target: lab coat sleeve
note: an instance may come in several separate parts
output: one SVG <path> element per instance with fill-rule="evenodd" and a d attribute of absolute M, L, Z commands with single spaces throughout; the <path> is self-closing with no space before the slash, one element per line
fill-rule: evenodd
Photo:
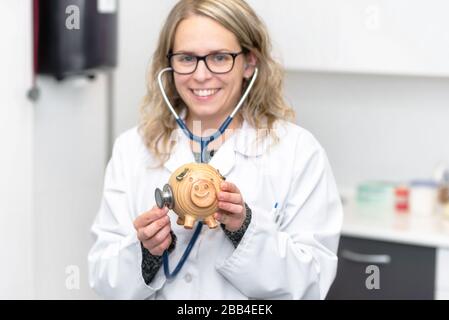
<path fill-rule="evenodd" d="M 128 150 L 129 144 L 119 136 L 114 145 L 112 157 L 106 168 L 104 190 L 100 208 L 91 230 L 95 241 L 88 255 L 89 281 L 90 286 L 101 296 L 108 299 L 150 299 L 154 293 L 161 288 L 165 281 L 165 277 L 159 272 L 153 279 L 150 285 L 146 285 L 142 275 L 141 265 L 142 259 L 142 250 L 133 225 L 134 218 L 132 214 L 132 209 L 129 188 L 130 171 L 134 165 L 126 161 L 125 154 L 133 153 Z"/>
<path fill-rule="evenodd" d="M 240 291 L 250 298 L 263 299 L 324 299 L 335 277 L 337 265 L 337 252 L 343 213 L 335 182 L 324 150 L 318 145 L 308 157 L 301 157 L 294 165 L 295 170 L 285 204 L 281 204 L 280 215 L 281 219 L 279 227 L 273 219 L 273 213 L 266 209 L 258 207 L 256 203 L 249 204 L 252 210 L 252 220 L 242 240 L 230 257 L 217 265 L 217 270 Z"/>

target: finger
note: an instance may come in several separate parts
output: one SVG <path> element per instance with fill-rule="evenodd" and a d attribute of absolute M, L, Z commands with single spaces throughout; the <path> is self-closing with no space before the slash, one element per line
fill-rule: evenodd
<path fill-rule="evenodd" d="M 225 191 L 233 193 L 240 193 L 240 191 L 235 184 L 232 183 L 228 181 L 223 181 L 220 186 L 222 191 Z"/>
<path fill-rule="evenodd" d="M 229 219 L 228 215 L 222 211 L 219 211 L 214 214 L 214 217 L 218 222 L 226 225 L 228 223 Z"/>
<path fill-rule="evenodd" d="M 234 220 L 239 219 L 238 215 L 233 214 L 226 211 L 222 210 L 219 209 L 214 215 L 214 217 L 217 221 L 226 225 Z"/>
<path fill-rule="evenodd" d="M 170 245 L 172 241 L 171 236 L 169 233 L 168 235 L 161 244 L 149 251 L 154 255 L 156 255 L 161 256 L 165 250 L 167 250 Z"/>
<path fill-rule="evenodd" d="M 161 209 L 155 206 L 150 210 L 146 212 L 145 212 L 136 218 L 134 222 L 134 227 L 137 229 L 144 227 L 159 219 L 168 213 L 168 208 L 165 207 Z"/>
<path fill-rule="evenodd" d="M 152 222 L 151 224 L 146 226 L 139 229 L 138 230 L 138 237 L 140 241 L 144 241 L 152 237 L 160 230 L 168 224 L 170 220 L 168 216 L 167 215 L 157 220 Z"/>
<path fill-rule="evenodd" d="M 146 212 L 145 212 L 136 218 L 134 222 L 134 227 L 137 229 L 144 227 L 161 218 L 165 215 L 166 215 L 168 211 L 168 207 L 163 207 L 162 209 L 155 206 L 150 210 Z"/>
<path fill-rule="evenodd" d="M 228 202 L 224 202 L 220 201 L 218 203 L 218 207 L 221 209 L 226 211 L 230 213 L 237 214 L 239 215 L 243 213 L 243 206 L 240 204 L 236 204 Z"/>
<path fill-rule="evenodd" d="M 158 231 L 154 236 L 150 238 L 146 241 L 147 245 L 151 248 L 154 248 L 158 246 L 163 243 L 163 242 L 167 237 L 170 233 L 171 228 L 169 224 L 168 224 Z"/>
<path fill-rule="evenodd" d="M 224 192 L 222 191 L 218 193 L 218 200 L 226 202 L 230 202 L 236 204 L 241 204 L 244 202 L 240 193 L 236 193 Z"/>

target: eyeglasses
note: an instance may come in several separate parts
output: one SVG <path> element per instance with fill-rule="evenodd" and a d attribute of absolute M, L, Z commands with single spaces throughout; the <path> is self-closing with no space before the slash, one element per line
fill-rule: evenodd
<path fill-rule="evenodd" d="M 213 53 L 203 56 L 197 56 L 185 53 L 172 53 L 167 55 L 168 60 L 169 58 L 170 66 L 174 72 L 180 74 L 185 75 L 194 73 L 196 71 L 199 61 L 203 60 L 208 70 L 213 73 L 218 74 L 222 74 L 230 72 L 233 68 L 235 61 L 236 57 L 244 52 L 243 51 L 236 53 Z"/>

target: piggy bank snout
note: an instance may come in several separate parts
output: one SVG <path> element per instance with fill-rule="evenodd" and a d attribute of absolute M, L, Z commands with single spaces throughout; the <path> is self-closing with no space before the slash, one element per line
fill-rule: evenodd
<path fill-rule="evenodd" d="M 216 194 L 215 189 L 213 183 L 209 181 L 204 179 L 200 179 L 192 184 L 190 194 L 191 199 L 193 203 L 197 206 L 201 208 L 206 208 L 212 206 L 216 200 Z"/>

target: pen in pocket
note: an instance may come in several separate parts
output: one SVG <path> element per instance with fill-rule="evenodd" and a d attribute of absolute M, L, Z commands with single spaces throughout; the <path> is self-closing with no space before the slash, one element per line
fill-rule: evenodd
<path fill-rule="evenodd" d="M 279 224 L 278 223 L 280 218 L 280 216 L 278 208 L 278 202 L 276 202 L 273 209 L 274 219 L 275 223 Z"/>

